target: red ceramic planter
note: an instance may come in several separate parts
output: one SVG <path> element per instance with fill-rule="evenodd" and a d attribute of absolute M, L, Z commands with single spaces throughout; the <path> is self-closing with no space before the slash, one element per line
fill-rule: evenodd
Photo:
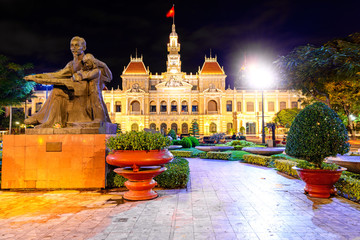
<path fill-rule="evenodd" d="M 320 170 L 308 169 L 304 169 L 293 167 L 297 172 L 299 176 L 306 184 L 304 191 L 309 194 L 309 196 L 313 197 L 322 198 L 329 198 L 330 196 L 335 194 L 334 184 L 338 181 L 342 173 L 347 168 L 341 168 L 337 170 Z"/>
<path fill-rule="evenodd" d="M 134 150 L 117 150 L 107 156 L 106 160 L 108 164 L 120 167 L 132 167 L 134 171 L 138 170 L 140 166 L 161 166 L 169 162 L 173 159 L 173 155 L 166 149 L 164 150 L 156 150 L 144 151 L 138 150 L 132 151 Z"/>
<path fill-rule="evenodd" d="M 124 198 L 128 200 L 147 200 L 155 198 L 159 195 L 151 189 L 157 185 L 157 183 L 153 178 L 166 170 L 166 168 L 162 166 L 173 159 L 173 155 L 167 150 L 137 151 L 127 150 L 119 151 L 115 151 L 107 156 L 106 160 L 108 164 L 121 167 L 113 170 L 118 174 L 128 179 L 125 184 L 129 191 L 125 192 Z"/>

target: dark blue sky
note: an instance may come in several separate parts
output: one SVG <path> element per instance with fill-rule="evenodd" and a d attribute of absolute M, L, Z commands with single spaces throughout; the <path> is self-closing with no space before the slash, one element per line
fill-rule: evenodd
<path fill-rule="evenodd" d="M 335 38 L 344 37 L 354 32 L 360 31 L 360 1 L 330 1 L 314 0 L 310 1 L 270 0 L 235 1 L 234 0 L 210 1 L 197 0 L 167 1 L 162 0 L 144 1 L 36 1 L 0 0 L 0 28 L 2 33 L 0 39 L 0 53 L 8 56 L 11 60 L 20 64 L 30 62 L 34 64 L 33 73 L 53 71 L 63 68 L 72 57 L 69 48 L 69 40 L 76 35 L 84 37 L 87 42 L 87 52 L 92 53 L 99 59 L 107 63 L 115 76 L 110 86 L 120 85 L 120 74 L 128 63 L 130 55 L 135 55 L 135 48 L 144 58 L 145 65 L 150 67 L 150 71 L 159 73 L 166 70 L 166 46 L 171 29 L 172 20 L 164 16 L 175 2 L 175 23 L 181 46 L 182 71 L 195 73 L 203 63 L 205 55 L 209 56 L 210 48 L 213 55 L 217 55 L 219 63 L 223 66 L 228 76 L 227 80 L 231 85 L 238 80 L 238 72 L 246 54 L 248 60 L 264 58 L 270 63 L 279 56 L 286 54 L 297 46 L 308 44 L 319 45 Z"/>

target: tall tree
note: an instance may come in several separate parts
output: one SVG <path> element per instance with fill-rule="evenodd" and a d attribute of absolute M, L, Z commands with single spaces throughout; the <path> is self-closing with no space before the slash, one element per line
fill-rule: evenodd
<path fill-rule="evenodd" d="M 281 110 L 274 115 L 273 121 L 278 125 L 282 126 L 286 128 L 290 128 L 292 123 L 297 115 L 300 111 L 300 109 L 296 108 L 293 108 L 289 109 L 285 109 Z"/>
<path fill-rule="evenodd" d="M 360 104 L 359 100 L 360 78 L 360 33 L 355 33 L 345 38 L 332 40 L 319 47 L 309 45 L 297 47 L 287 55 L 279 58 L 276 63 L 283 78 L 287 82 L 288 88 L 298 90 L 305 96 L 324 103 L 336 110 L 340 110 L 345 113 L 348 118 L 348 127 L 354 137 L 354 131 L 352 131 L 352 122 L 350 118 L 351 114 L 356 113 Z"/>
<path fill-rule="evenodd" d="M 24 65 L 20 65 L 15 63 L 9 62 L 8 58 L 0 54 L 0 112 L 4 110 L 4 107 L 10 107 L 10 122 L 9 129 L 11 134 L 11 129 L 12 107 L 13 105 L 17 105 L 24 101 L 31 96 L 33 87 L 36 84 L 32 82 L 28 82 L 23 79 L 25 70 L 29 69 L 33 66 L 29 64 Z"/>

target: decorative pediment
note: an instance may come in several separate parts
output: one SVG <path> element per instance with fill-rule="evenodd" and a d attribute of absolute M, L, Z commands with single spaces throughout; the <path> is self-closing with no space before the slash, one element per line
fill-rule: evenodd
<path fill-rule="evenodd" d="M 178 79 L 172 78 L 169 79 L 169 80 L 158 84 L 155 86 L 159 91 L 160 89 L 165 90 L 175 90 L 173 89 L 180 90 L 187 90 L 185 89 L 191 90 L 192 87 L 194 87 L 190 84 L 184 81 Z"/>
<path fill-rule="evenodd" d="M 145 93 L 145 91 L 140 88 L 139 84 L 135 83 L 136 84 L 133 84 L 131 89 L 126 90 L 126 92 L 137 93 Z"/>
<path fill-rule="evenodd" d="M 213 93 L 217 92 L 221 92 L 223 91 L 219 89 L 214 86 L 216 85 L 210 84 L 209 88 L 205 89 L 204 92 L 208 92 Z"/>

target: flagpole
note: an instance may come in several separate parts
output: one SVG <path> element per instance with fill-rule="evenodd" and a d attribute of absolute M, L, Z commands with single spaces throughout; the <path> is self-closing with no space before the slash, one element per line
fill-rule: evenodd
<path fill-rule="evenodd" d="M 175 25 L 174 20 L 175 16 L 175 12 L 174 10 L 173 19 L 173 25 Z M 173 10 L 174 8 L 174 3 L 173 5 Z"/>

